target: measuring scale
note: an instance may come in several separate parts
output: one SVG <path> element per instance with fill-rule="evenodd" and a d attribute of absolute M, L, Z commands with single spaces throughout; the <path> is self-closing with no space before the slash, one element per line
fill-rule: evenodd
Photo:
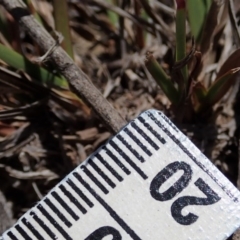
<path fill-rule="evenodd" d="M 94 153 L 64 179 L 41 201 L 20 218 L 17 223 L 3 234 L 2 240 L 42 240 L 55 239 L 78 240 L 119 240 L 123 239 L 146 240 L 199 240 L 207 239 L 216 240 L 227 239 L 240 225 L 240 193 L 225 177 L 193 144 L 186 136 L 182 134 L 164 114 L 155 110 L 148 110 L 124 127 L 120 132 Z"/>

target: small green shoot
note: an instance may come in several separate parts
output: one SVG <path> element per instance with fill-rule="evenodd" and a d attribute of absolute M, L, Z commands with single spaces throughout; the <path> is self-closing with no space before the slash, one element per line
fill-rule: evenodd
<path fill-rule="evenodd" d="M 55 27 L 56 31 L 60 32 L 63 35 L 64 39 L 61 45 L 62 45 L 63 48 L 68 54 L 72 59 L 74 58 L 70 30 L 68 13 L 68 9 L 67 0 L 52 0 L 54 12 Z"/>
<path fill-rule="evenodd" d="M 176 21 L 176 62 L 178 62 L 182 60 L 186 57 L 186 9 L 185 0 L 176 0 L 177 4 Z M 187 65 L 184 65 L 181 71 L 182 73 L 185 86 L 187 85 L 188 75 Z"/>
<path fill-rule="evenodd" d="M 67 89 L 68 88 L 68 84 L 66 80 L 62 77 L 57 76 L 54 74 L 39 66 L 32 63 L 26 58 L 24 57 L 20 54 L 13 50 L 8 48 L 1 44 L 0 45 L 0 59 L 5 62 L 10 66 L 18 70 L 21 70 L 26 72 L 29 76 L 43 84 L 51 85 L 55 85 L 55 86 Z"/>
<path fill-rule="evenodd" d="M 162 68 L 161 66 L 156 60 L 151 53 L 148 53 L 146 57 L 146 59 L 145 63 L 148 70 L 151 74 L 155 80 L 159 85 L 163 91 L 169 99 L 173 104 L 177 104 L 179 100 L 179 95 L 177 90 L 171 80 L 171 79 L 165 72 Z"/>
<path fill-rule="evenodd" d="M 210 10 L 216 7 L 215 13 L 219 11 L 220 5 L 213 4 L 212 0 L 196 1 L 196 0 L 176 0 L 177 5 L 176 16 L 176 62 L 169 77 L 161 66 L 151 54 L 147 54 L 146 67 L 173 105 L 173 111 L 180 116 L 179 109 L 185 109 L 186 111 L 186 119 L 190 116 L 187 113 L 194 113 L 197 115 L 201 115 L 212 108 L 214 104 L 220 101 L 234 83 L 240 70 L 240 65 L 239 61 L 240 51 L 239 49 L 232 54 L 223 65 L 212 85 L 207 89 L 204 85 L 198 78 L 202 65 L 201 57 L 201 52 L 196 51 L 194 40 L 192 49 L 189 54 L 186 54 L 186 22 L 187 18 L 186 5 L 186 1 L 187 1 L 188 16 L 191 32 L 199 42 L 204 27 L 207 24 L 205 18 L 210 18 Z M 196 5 L 199 5 L 199 12 L 194 16 L 194 10 L 196 13 Z M 210 22 L 214 26 L 216 25 L 216 21 L 214 20 Z"/>
<path fill-rule="evenodd" d="M 203 102 L 201 108 L 202 109 L 208 106 L 212 106 L 220 100 L 228 91 L 235 81 L 236 79 L 234 76 L 240 71 L 240 67 L 232 69 L 214 81 L 214 83 L 210 87 L 207 92 L 205 97 L 203 98 Z"/>
<path fill-rule="evenodd" d="M 191 32 L 194 37 L 196 41 L 196 43 L 199 43 L 201 39 L 202 32 L 206 17 L 207 14 L 210 8 L 212 1 L 213 0 L 186 0 L 187 6 L 188 17 L 189 23 L 191 30 Z"/>
<path fill-rule="evenodd" d="M 119 18 L 117 14 L 114 12 L 110 10 L 107 10 L 107 13 L 109 21 L 111 22 L 114 27 L 116 27 L 118 23 Z M 107 0 L 108 3 L 112 5 L 116 5 L 116 0 Z"/>

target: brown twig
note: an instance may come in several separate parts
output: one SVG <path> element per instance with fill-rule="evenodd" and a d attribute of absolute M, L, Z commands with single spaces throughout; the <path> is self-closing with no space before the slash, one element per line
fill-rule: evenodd
<path fill-rule="evenodd" d="M 126 122 L 116 111 L 110 104 L 94 86 L 88 77 L 80 68 L 76 66 L 72 60 L 62 48 L 58 47 L 48 56 L 50 60 L 54 63 L 59 72 L 68 80 L 70 87 L 75 94 L 84 100 L 87 104 L 91 106 L 95 112 L 102 120 L 111 131 L 115 133 L 119 131 L 126 123 Z M 55 40 L 51 36 L 35 19 L 28 11 L 25 4 L 20 0 L 0 0 L 0 4 L 4 6 L 6 10 L 10 12 L 15 19 L 22 27 L 26 29 L 28 33 L 32 38 L 40 47 L 45 53 L 55 44 Z"/>

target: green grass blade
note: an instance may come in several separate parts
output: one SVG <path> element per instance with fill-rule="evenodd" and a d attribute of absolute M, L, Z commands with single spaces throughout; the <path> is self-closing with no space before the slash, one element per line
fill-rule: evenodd
<path fill-rule="evenodd" d="M 118 21 L 119 19 L 118 15 L 114 12 L 110 10 L 107 10 L 107 12 L 108 18 L 112 25 L 115 27 L 118 25 Z M 107 0 L 108 3 L 112 5 L 116 5 L 116 1 L 114 0 Z"/>
<path fill-rule="evenodd" d="M 171 102 L 172 103 L 176 105 L 178 103 L 179 99 L 179 95 L 177 89 L 176 89 L 171 81 L 170 77 L 167 75 L 160 65 L 153 56 L 152 54 L 148 53 L 147 56 L 147 60 L 146 58 L 145 64 L 148 70 L 166 95 Z"/>
<path fill-rule="evenodd" d="M 220 100 L 227 92 L 236 80 L 236 74 L 240 71 L 240 67 L 232 69 L 217 79 L 215 81 L 212 85 L 208 90 L 206 96 L 205 96 L 203 105 L 206 106 L 212 106 Z"/>
<path fill-rule="evenodd" d="M 176 23 L 176 62 L 178 62 L 182 60 L 186 57 L 186 15 L 185 0 L 178 0 L 177 3 Z M 185 65 L 182 69 L 181 71 L 184 79 L 185 86 L 187 85 L 188 75 L 187 65 Z"/>
<path fill-rule="evenodd" d="M 52 0 L 53 4 L 54 11 L 55 29 L 63 35 L 64 37 L 63 43 L 61 45 L 63 48 L 68 54 L 72 59 L 74 58 L 72 44 L 71 36 L 70 31 L 69 20 L 68 13 L 68 9 L 67 0 Z"/>
<path fill-rule="evenodd" d="M 29 60 L 13 50 L 8 48 L 1 44 L 0 45 L 0 59 L 7 63 L 10 66 L 18 70 L 21 70 L 25 72 L 34 79 L 39 82 L 43 84 L 46 84 L 51 86 L 54 85 L 63 88 L 68 88 L 68 84 L 66 80 L 62 77 L 57 76 L 43 68 L 30 62 Z"/>
<path fill-rule="evenodd" d="M 197 43 L 199 43 L 201 39 L 201 35 L 204 23 L 205 23 L 206 14 L 208 13 L 212 0 L 187 0 L 187 5 L 188 17 L 192 35 L 193 35 Z"/>

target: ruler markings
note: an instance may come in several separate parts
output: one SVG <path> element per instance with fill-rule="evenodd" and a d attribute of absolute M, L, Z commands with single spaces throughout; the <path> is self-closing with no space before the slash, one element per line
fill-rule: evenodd
<path fill-rule="evenodd" d="M 136 171 L 131 165 L 128 161 L 129 158 L 131 162 L 132 162 L 139 168 L 144 172 L 142 164 L 144 162 L 139 161 L 131 151 L 124 145 L 122 143 L 118 138 L 114 138 L 113 140 L 114 144 L 118 147 L 118 150 L 116 150 L 110 143 L 110 147 L 109 147 L 122 162 L 126 163 L 126 165 L 130 170 L 132 172 Z M 127 140 L 134 150 L 135 146 L 136 147 L 132 141 L 131 140 L 130 141 L 127 135 L 124 136 L 127 136 L 126 142 Z M 149 158 L 144 155 L 147 155 L 139 150 L 139 155 L 143 157 L 144 159 L 148 159 Z M 120 154 L 118 151 L 119 149 L 124 154 Z M 125 155 L 126 157 L 128 159 L 125 159 Z M 137 148 L 138 150 L 138 145 Z M 121 159 L 123 158 L 124 160 Z"/>
<path fill-rule="evenodd" d="M 81 165 L 81 168 L 84 172 L 98 187 L 104 194 L 108 194 L 109 192 L 102 184 L 91 172 L 84 164 L 82 167 Z"/>
<path fill-rule="evenodd" d="M 51 202 L 49 198 L 45 198 L 44 201 L 47 205 L 58 218 L 68 227 L 70 227 L 73 225 L 68 220 L 58 208 Z"/>
<path fill-rule="evenodd" d="M 123 131 L 139 146 L 148 156 L 152 156 L 152 154 L 144 144 L 131 132 L 133 131 L 131 131 L 127 128 L 126 127 Z"/>
<path fill-rule="evenodd" d="M 76 215 L 73 211 L 66 203 L 58 194 L 56 191 L 52 191 L 51 194 L 59 203 L 69 214 L 75 221 L 79 220 L 79 216 Z"/>
<path fill-rule="evenodd" d="M 159 146 L 154 142 L 152 140 L 139 126 L 138 127 L 135 121 L 132 121 L 130 125 L 146 140 L 155 150 L 159 150 Z"/>
<path fill-rule="evenodd" d="M 148 131 L 152 133 L 162 144 L 165 144 L 166 142 L 166 140 L 156 131 L 151 127 L 149 123 L 148 124 L 142 116 L 141 115 L 138 119 L 143 125 L 144 127 L 148 129 Z"/>
<path fill-rule="evenodd" d="M 34 227 L 25 217 L 22 219 L 22 222 L 32 233 L 38 240 L 44 240 L 44 239 L 41 235 Z"/>
<path fill-rule="evenodd" d="M 109 143 L 117 152 L 134 170 L 145 180 L 146 178 L 147 180 L 147 176 L 127 155 L 121 150 L 113 140 L 110 140 Z"/>
<path fill-rule="evenodd" d="M 88 165 L 89 163 L 91 167 L 92 165 L 92 167 L 96 172 L 96 173 L 100 175 L 105 182 L 111 187 L 114 188 L 116 187 L 115 183 L 113 183 L 111 179 L 103 172 L 105 171 L 101 171 L 103 170 L 98 166 L 97 165 L 93 160 L 94 159 L 89 159 L 88 161 Z"/>
<path fill-rule="evenodd" d="M 159 133 L 158 129 L 164 132 L 183 152 L 217 183 L 226 194 L 235 202 L 239 201 L 235 194 L 230 191 L 213 175 L 211 171 L 195 157 L 190 152 L 174 134 L 172 134 L 168 128 L 150 112 L 143 114 L 133 121 L 103 147 L 89 159 L 86 165 L 82 165 L 78 168 L 82 170 L 81 171 L 72 173 L 65 183 L 69 184 L 65 187 L 63 183 L 59 185 L 43 200 L 44 204 L 39 203 L 36 207 L 37 212 L 41 213 L 41 215 L 31 211 L 32 221 L 24 217 L 14 226 L 15 232 L 9 231 L 6 234 L 13 240 L 18 240 L 20 235 L 26 240 L 30 240 L 35 237 L 40 240 L 46 239 L 40 234 L 46 234 L 52 239 L 59 238 L 51 231 L 52 227 L 47 226 L 42 219 L 46 218 L 55 229 L 67 240 L 73 240 L 66 229 L 62 223 L 63 223 L 69 228 L 74 224 L 69 221 L 69 215 L 76 221 L 81 218 L 76 214 L 77 208 L 81 213 L 86 214 L 88 210 L 78 201 L 78 196 L 90 207 L 95 206 L 90 199 L 94 198 L 110 215 L 132 239 L 137 240 L 141 239 L 135 232 L 98 193 L 95 189 L 95 185 L 105 194 L 109 193 L 107 186 L 115 189 L 116 185 L 111 179 L 110 174 L 116 178 L 121 183 L 124 179 L 116 170 L 119 168 L 129 176 L 133 168 L 145 181 L 148 177 L 139 165 L 139 162 L 144 163 L 146 154 L 151 157 L 155 151 L 160 149 L 159 144 L 156 144 L 156 140 L 162 144 L 166 144 L 166 139 Z M 176 127 L 164 116 L 158 112 L 158 115 L 176 131 Z M 35 228 L 36 224 L 32 224 L 33 220 L 45 231 L 43 232 Z M 81 174 L 82 171 L 89 178 L 84 179 Z M 54 213 L 61 222 L 56 222 Z M 136 152 L 135 147 L 141 147 Z M 80 187 L 85 188 L 83 193 Z M 51 208 L 51 213 L 47 210 Z M 58 204 L 61 206 L 59 209 Z M 92 187 L 92 181 L 94 184 Z"/>
<path fill-rule="evenodd" d="M 70 201 L 84 214 L 88 213 L 87 212 L 87 211 L 80 203 L 71 193 L 71 191 L 70 193 L 62 183 L 59 187 L 59 188 Z"/>
<path fill-rule="evenodd" d="M 164 119 L 165 123 L 166 121 L 168 125 L 172 127 L 171 128 L 177 132 L 178 134 L 179 131 L 176 127 L 170 120 L 169 118 L 168 118 L 160 112 L 158 112 L 158 116 L 159 114 L 161 118 Z"/>
<path fill-rule="evenodd" d="M 73 174 L 76 178 L 96 199 L 105 209 L 105 210 L 109 212 L 110 216 L 122 227 L 125 231 L 126 232 L 131 236 L 133 240 L 141 240 L 141 239 L 124 221 L 105 201 L 94 191 L 86 181 L 84 181 L 82 177 L 76 172 L 73 173 Z"/>
<path fill-rule="evenodd" d="M 37 207 L 39 210 L 48 220 L 59 232 L 66 240 L 72 240 L 72 239 L 67 233 L 54 219 L 43 207 L 41 204 L 38 204 Z"/>
<path fill-rule="evenodd" d="M 28 235 L 24 230 L 19 224 L 16 224 L 15 227 L 16 230 L 21 234 L 24 239 L 28 240 L 32 240 L 32 238 L 28 236 Z"/>
<path fill-rule="evenodd" d="M 172 141 L 176 143 L 183 152 L 194 162 L 206 173 L 207 173 L 210 178 L 227 194 L 234 202 L 239 202 L 238 198 L 234 196 L 235 195 L 230 192 L 232 191 L 227 190 L 225 186 L 220 182 L 219 181 L 204 165 L 195 158 L 181 142 L 172 134 L 171 133 L 161 122 L 156 119 L 152 113 L 148 112 L 147 114 L 160 129 L 165 132 L 165 134 L 169 136 L 172 140 Z M 161 116 L 160 113 L 159 115 Z"/>
<path fill-rule="evenodd" d="M 13 240 L 18 240 L 16 236 L 10 231 L 6 233 L 8 234 L 7 235 Z"/>
<path fill-rule="evenodd" d="M 38 223 L 40 227 L 41 225 L 41 227 L 48 235 L 50 237 L 54 240 L 57 239 L 56 235 L 52 232 L 48 226 L 39 218 L 35 212 L 31 211 L 30 214 L 36 222 L 37 223 Z"/>
<path fill-rule="evenodd" d="M 119 167 L 128 175 L 131 173 L 129 169 L 115 156 L 107 146 L 104 146 L 103 148 L 106 152 L 106 153 Z"/>
<path fill-rule="evenodd" d="M 134 141 L 133 140 L 126 132 L 122 131 L 120 134 L 129 145 L 140 155 L 141 155 L 145 162 L 149 159 L 149 155 Z M 153 150 L 151 146 L 147 143 L 145 139 L 143 139 L 141 135 L 140 135 L 133 129 L 132 129 L 134 133 L 135 136 L 139 138 L 144 146 L 148 146 L 148 149 L 151 155 L 152 155 L 152 150 Z M 122 148 L 127 149 L 128 154 L 130 157 L 131 155 L 134 161 L 135 159 L 138 164 L 138 162 L 142 163 L 129 151 L 123 144 Z M 115 138 L 114 140 L 118 144 L 116 145 L 122 146 L 120 145 L 121 143 L 120 141 L 117 137 L 116 141 Z M 149 150 L 151 147 L 151 151 Z"/>
<path fill-rule="evenodd" d="M 94 205 L 84 193 L 75 185 L 73 181 L 70 181 L 72 180 L 68 178 L 66 182 L 67 182 L 70 187 L 75 191 L 82 200 L 84 200 L 84 201 L 88 206 L 92 208 Z"/>
<path fill-rule="evenodd" d="M 143 157 L 134 149 L 132 147 L 119 133 L 116 137 L 125 145 L 127 149 L 129 149 L 132 153 L 139 161 L 143 163 L 145 161 Z"/>
<path fill-rule="evenodd" d="M 100 161 L 106 168 L 117 180 L 121 182 L 122 180 L 123 182 L 123 179 L 110 164 L 106 161 L 104 159 L 98 152 L 94 157 Z"/>

